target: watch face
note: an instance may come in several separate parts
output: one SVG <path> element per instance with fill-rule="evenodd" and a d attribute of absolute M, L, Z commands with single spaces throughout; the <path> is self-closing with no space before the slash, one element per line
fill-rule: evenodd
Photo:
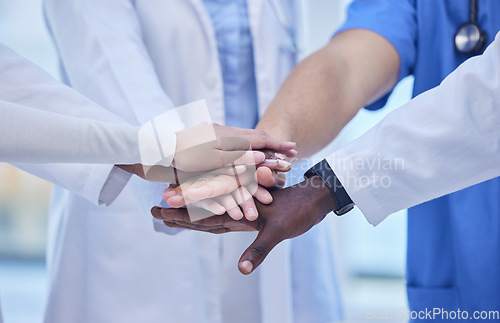
<path fill-rule="evenodd" d="M 355 204 L 353 203 L 352 203 L 345 205 L 345 206 L 338 210 L 334 211 L 335 214 L 339 216 L 343 215 L 348 212 L 352 210 L 353 209 Z"/>

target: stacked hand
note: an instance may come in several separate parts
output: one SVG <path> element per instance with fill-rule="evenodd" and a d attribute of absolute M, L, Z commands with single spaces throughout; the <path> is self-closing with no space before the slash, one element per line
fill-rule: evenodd
<path fill-rule="evenodd" d="M 270 204 L 273 200 L 272 195 L 263 187 L 274 188 L 279 188 L 284 186 L 285 182 L 285 173 L 291 169 L 291 164 L 286 161 L 278 159 L 272 155 L 266 152 L 266 158 L 263 163 L 259 164 L 256 169 L 250 166 L 245 172 L 232 172 L 235 174 L 213 174 L 207 175 L 191 180 L 185 182 L 180 185 L 173 185 L 165 190 L 163 197 L 171 207 L 178 208 L 188 205 L 200 207 L 210 211 L 215 214 L 224 214 L 226 211 L 233 219 L 238 220 L 244 216 L 249 220 L 255 220 L 258 215 L 257 209 L 253 198 L 264 204 Z"/>
<path fill-rule="evenodd" d="M 257 130 L 236 128 L 212 124 L 202 123 L 197 126 L 176 133 L 177 144 L 171 167 L 156 166 L 148 167 L 139 164 L 135 165 L 120 165 L 119 167 L 150 181 L 175 183 L 165 191 L 164 198 L 172 207 L 181 207 L 187 205 L 200 207 L 216 214 L 222 214 L 227 211 L 234 219 L 241 219 L 244 215 L 250 220 L 255 220 L 258 215 L 253 196 L 262 203 L 267 204 L 272 203 L 272 195 L 261 186 L 270 187 L 282 187 L 284 183 L 284 177 L 282 173 L 290 170 L 291 164 L 283 159 L 287 157 L 293 157 L 296 153 L 294 143 L 274 139 L 262 131 Z M 257 150 L 267 150 L 265 153 Z"/>
<path fill-rule="evenodd" d="M 265 158 L 264 153 L 257 150 L 267 149 L 279 152 L 289 157 L 295 156 L 297 152 L 293 149 L 296 143 L 282 141 L 272 137 L 263 131 L 252 129 L 246 129 L 224 126 L 213 124 L 202 123 L 192 128 L 180 131 L 176 133 L 177 141 L 176 150 L 172 165 L 177 169 L 188 172 L 211 170 L 226 166 L 231 164 L 238 165 L 255 165 L 264 162 Z"/>
<path fill-rule="evenodd" d="M 156 166 L 149 168 L 146 174 L 142 165 L 122 166 L 121 167 L 146 179 L 174 183 L 164 191 L 164 199 L 174 208 L 165 208 L 153 207 L 152 212 L 153 216 L 163 221 L 167 226 L 215 233 L 221 233 L 233 231 L 259 231 L 257 238 L 241 257 L 238 266 L 242 273 L 249 274 L 259 266 L 271 250 L 281 241 L 301 235 L 318 223 L 335 207 L 334 201 L 328 189 L 319 178 L 313 177 L 297 185 L 284 189 L 277 189 L 270 192 L 263 187 L 284 187 L 283 172 L 290 170 L 291 164 L 284 160 L 284 156 L 293 157 L 297 152 L 293 149 L 295 144 L 274 139 L 260 131 L 227 127 L 216 125 L 202 124 L 196 127 L 177 133 L 177 146 L 171 167 Z M 187 206 L 209 210 L 209 215 L 219 214 L 204 218 L 198 221 L 193 221 Z M 206 140 L 211 126 L 215 132 L 215 140 Z"/>
<path fill-rule="evenodd" d="M 215 216 L 191 223 L 187 209 L 183 208 L 177 209 L 171 209 L 155 207 L 151 210 L 154 217 L 163 221 L 168 227 L 188 229 L 213 233 L 222 233 L 234 231 L 259 231 L 257 238 L 241 257 L 238 266 L 240 271 L 244 274 L 249 274 L 259 266 L 271 250 L 281 241 L 301 235 L 317 224 L 331 211 L 335 208 L 335 202 L 329 190 L 319 177 L 313 177 L 297 185 L 271 192 L 273 203 L 268 206 L 257 201 L 256 205 L 260 216 L 252 222 L 247 219 L 236 220 L 230 217 L 228 213 L 220 216 Z"/>

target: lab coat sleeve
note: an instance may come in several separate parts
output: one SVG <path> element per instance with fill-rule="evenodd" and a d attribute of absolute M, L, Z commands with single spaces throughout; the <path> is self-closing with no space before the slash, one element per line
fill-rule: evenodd
<path fill-rule="evenodd" d="M 335 153 L 327 159 L 354 202 L 360 209 L 370 223 L 376 225 L 392 213 L 476 184 L 500 175 L 500 35 L 497 34 L 495 41 L 488 47 L 483 55 L 469 59 L 448 76 L 439 86 L 420 95 L 404 106 L 391 113 L 381 122 L 362 136 Z"/>
<path fill-rule="evenodd" d="M 76 92 L 53 79 L 50 75 L 3 45 L 0 45 L 0 114 L 0 162 L 22 162 L 37 163 L 60 162 L 111 163 L 140 163 L 138 136 L 138 128 L 127 124 L 101 107 Z M 93 116 L 99 120 L 91 119 Z M 69 115 L 73 113 L 80 115 Z"/>
<path fill-rule="evenodd" d="M 48 163 L 52 162 L 71 163 L 133 164 L 141 162 L 140 158 L 138 140 L 138 128 L 129 125 L 109 123 L 63 115 L 0 100 L 0 146 L 0 161 L 4 162 L 39 163 Z"/>
<path fill-rule="evenodd" d="M 99 0 L 45 0 L 46 18 L 59 51 L 67 80 L 70 85 L 131 124 L 140 125 L 162 113 L 173 108 L 173 104 L 162 88 L 154 67 L 142 38 L 141 25 L 138 19 L 133 1 Z M 144 210 L 148 215 L 152 205 L 160 203 L 164 185 L 151 183 L 139 189 L 140 185 L 129 185 Z M 168 130 L 177 131 L 183 129 L 184 125 L 179 118 L 172 117 Z M 157 197 L 155 204 L 151 202 L 152 191 Z M 170 147 L 175 147 L 174 141 Z M 173 155 L 173 152 L 164 155 Z"/>
<path fill-rule="evenodd" d="M 4 102 L 15 103 L 26 107 L 31 107 L 53 113 L 81 118 L 87 117 L 91 115 L 94 120 L 123 124 L 123 120 L 88 100 L 71 89 L 54 80 L 46 73 L 4 46 L 0 45 L 0 93 L 0 99 Z M 33 174 L 70 190 L 96 204 L 110 204 L 119 193 L 131 175 L 118 172 L 111 173 L 112 165 L 98 164 L 88 164 L 84 165 L 72 164 L 17 164 L 17 166 Z M 2 114 L 2 122 L 8 122 L 7 118 Z M 108 183 L 107 188 L 103 191 L 104 183 Z M 101 198 L 101 193 L 105 193 L 106 198 Z"/>
<path fill-rule="evenodd" d="M 121 191 L 131 175 L 111 165 L 115 163 L 140 163 L 142 159 L 139 152 L 157 156 L 158 145 L 155 136 L 144 135 L 137 127 L 126 124 L 123 120 L 66 86 L 55 80 L 47 73 L 5 46 L 0 44 L 0 115 L 0 161 L 27 163 L 65 162 L 70 163 L 98 163 L 102 165 L 67 165 L 61 164 L 45 165 L 19 164 L 18 166 L 27 171 L 68 189 L 84 197 L 97 204 L 109 205 Z"/>

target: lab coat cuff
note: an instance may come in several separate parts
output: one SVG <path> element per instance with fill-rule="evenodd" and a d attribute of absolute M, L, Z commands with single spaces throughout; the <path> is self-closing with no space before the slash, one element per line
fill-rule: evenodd
<path fill-rule="evenodd" d="M 141 127 L 138 133 L 139 149 L 141 157 L 141 161 L 142 165 L 149 166 L 159 165 L 161 166 L 170 167 L 172 163 L 176 149 L 176 133 L 168 129 L 171 129 L 157 120 L 151 120 Z"/>
<path fill-rule="evenodd" d="M 371 176 L 367 176 L 363 171 L 356 168 L 356 160 L 344 150 L 338 150 L 326 159 L 344 188 L 351 199 L 363 214 L 368 222 L 374 226 L 378 225 L 381 222 L 387 217 L 387 213 L 384 209 L 383 204 L 378 202 L 375 196 L 372 195 L 370 189 L 370 180 Z"/>
<path fill-rule="evenodd" d="M 107 169 L 107 175 L 97 175 L 104 179 L 105 179 L 103 183 L 98 181 L 90 183 L 85 187 L 86 191 L 87 189 L 91 192 L 99 192 L 98 201 L 98 206 L 107 206 L 111 205 L 121 192 L 133 175 L 117 167 L 109 165 Z M 106 171 L 104 168 L 103 173 Z"/>

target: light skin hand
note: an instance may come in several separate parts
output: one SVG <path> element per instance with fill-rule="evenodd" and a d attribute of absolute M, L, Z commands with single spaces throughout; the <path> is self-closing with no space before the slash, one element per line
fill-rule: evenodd
<path fill-rule="evenodd" d="M 301 183 L 284 189 L 272 191 L 274 203 L 267 205 L 256 202 L 260 217 L 253 222 L 246 219 L 234 220 L 227 214 L 215 216 L 194 222 L 190 221 L 187 209 L 171 209 L 155 207 L 151 210 L 154 217 L 163 221 L 168 227 L 180 228 L 215 233 L 221 233 L 241 231 L 260 231 L 257 237 L 240 258 L 238 265 L 239 270 L 244 274 L 250 274 L 259 266 L 271 250 L 279 243 L 284 240 L 296 237 L 306 232 L 323 220 L 326 215 L 335 208 L 335 202 L 330 192 L 319 177 L 313 177 Z"/>
<path fill-rule="evenodd" d="M 272 202 L 272 196 L 268 191 L 257 183 L 267 187 L 283 187 L 285 183 L 285 177 L 283 171 L 288 171 L 291 166 L 288 162 L 271 160 L 271 169 L 266 166 L 258 167 L 253 176 L 249 171 L 237 177 L 228 175 L 206 176 L 193 180 L 188 181 L 178 186 L 167 188 L 164 193 L 163 197 L 171 207 L 177 208 L 182 207 L 188 204 L 197 203 L 197 206 L 204 208 L 218 214 L 225 209 L 232 218 L 238 220 L 244 216 L 249 220 L 255 220 L 258 215 L 257 211 L 252 195 L 259 201 L 264 204 L 268 204 Z M 256 177 L 257 182 L 253 181 L 252 176 Z M 272 170 L 279 170 L 281 172 L 275 172 Z M 241 210 L 236 206 L 241 205 Z"/>
<path fill-rule="evenodd" d="M 154 166 L 144 166 L 141 164 L 134 164 L 132 165 L 114 165 L 117 167 L 148 181 L 162 183 L 174 183 L 177 181 L 183 182 L 205 175 L 207 171 L 199 172 L 186 172 L 174 169 L 174 167 Z M 246 166 L 242 165 L 237 165 L 236 167 L 228 166 L 214 170 L 210 173 L 217 175 L 239 175 L 246 172 Z"/>
<path fill-rule="evenodd" d="M 274 99 L 257 125 L 257 129 L 264 130 L 273 137 L 296 142 L 300 157 L 307 157 L 323 148 L 334 139 L 341 130 L 357 113 L 360 109 L 379 98 L 390 90 L 396 84 L 400 63 L 399 55 L 396 50 L 386 39 L 372 31 L 360 29 L 353 29 L 339 33 L 323 48 L 302 61 L 287 78 Z"/>
<path fill-rule="evenodd" d="M 288 156 L 295 156 L 294 143 L 280 140 L 271 137 L 261 130 L 247 129 L 223 126 L 215 124 L 202 123 L 196 126 L 176 133 L 176 139 L 177 141 L 175 154 L 173 158 L 172 166 L 179 170 L 190 172 L 212 170 L 232 164 L 237 165 L 254 165 L 262 163 L 266 156 L 261 152 L 252 150 L 265 149 L 274 149 Z"/>
<path fill-rule="evenodd" d="M 149 181 L 169 183 L 177 183 L 201 176 L 212 170 L 211 175 L 239 175 L 245 172 L 245 165 L 266 164 L 269 168 L 277 169 L 284 168 L 282 161 L 266 161 L 266 154 L 260 151 L 251 151 L 251 149 L 273 149 L 287 156 L 296 156 L 295 143 L 275 139 L 267 135 L 264 131 L 229 127 L 212 124 L 202 123 L 189 129 L 177 132 L 176 136 L 177 142 L 176 151 L 172 164 L 176 167 L 152 166 L 145 166 L 140 164 L 128 165 L 115 165 L 115 166 Z M 240 202 L 251 217 L 256 216 L 256 209 L 251 198 Z M 266 197 L 260 189 L 250 188 L 265 203 Z M 232 201 L 228 197 L 219 200 L 223 205 L 232 206 Z M 239 197 L 248 195 L 248 190 L 240 190 Z M 215 136 L 217 140 L 207 141 L 207 139 Z M 215 202 L 207 203 L 213 208 Z M 230 163 L 231 167 L 224 167 Z M 266 183 L 272 180 L 267 178 Z M 288 169 L 292 166 L 288 165 Z"/>
<path fill-rule="evenodd" d="M 163 198 L 173 207 L 181 207 L 187 204 L 206 199 L 216 197 L 221 195 L 228 194 L 232 192 L 241 186 L 246 186 L 253 182 L 252 175 L 249 170 L 244 173 L 235 172 L 239 175 L 238 177 L 224 174 L 218 175 L 209 174 L 199 178 L 185 182 L 178 186 L 166 188 Z M 266 187 L 282 187 L 285 183 L 284 172 L 290 170 L 291 165 L 288 163 L 287 167 L 281 168 L 276 167 L 272 168 L 265 166 L 258 167 L 254 175 L 257 183 Z M 250 193 L 254 194 L 256 190 L 254 188 Z M 276 170 L 279 172 L 272 172 Z"/>

